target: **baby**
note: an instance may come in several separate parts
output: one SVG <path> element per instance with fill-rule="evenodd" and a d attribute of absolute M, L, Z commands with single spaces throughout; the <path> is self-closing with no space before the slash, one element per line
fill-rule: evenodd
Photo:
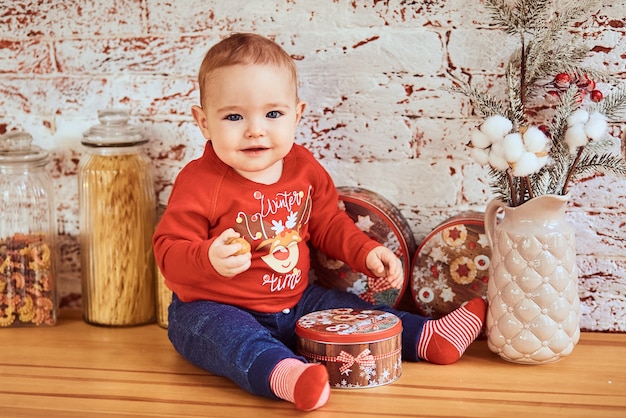
<path fill-rule="evenodd" d="M 205 56 L 199 71 L 200 105 L 192 108 L 193 117 L 207 142 L 202 156 L 186 165 L 176 179 L 166 210 L 156 229 L 153 240 L 155 257 L 173 296 L 169 311 L 168 335 L 176 350 L 191 363 L 215 374 L 227 377 L 252 394 L 293 402 L 298 410 L 313 410 L 325 405 L 331 392 L 325 365 L 309 363 L 296 353 L 295 321 L 309 312 L 335 308 L 377 309 L 393 313 L 402 320 L 402 360 L 449 364 L 459 359 L 481 330 L 485 314 L 485 303 L 480 297 L 438 320 L 396 310 L 388 306 L 372 305 L 353 294 L 310 284 L 308 277 L 310 263 L 308 242 L 332 258 L 343 260 L 354 269 L 400 288 L 403 276 L 402 264 L 392 251 L 366 236 L 338 206 L 338 196 L 332 178 L 305 148 L 294 143 L 296 130 L 306 105 L 298 96 L 296 66 L 290 56 L 272 40 L 253 34 L 234 34 L 213 46 Z"/>

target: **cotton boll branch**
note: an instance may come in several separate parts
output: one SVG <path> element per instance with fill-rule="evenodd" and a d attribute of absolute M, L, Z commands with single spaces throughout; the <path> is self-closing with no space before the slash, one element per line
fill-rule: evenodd
<path fill-rule="evenodd" d="M 447 90 L 463 94 L 470 99 L 475 111 L 491 123 L 494 116 L 509 120 L 511 127 L 502 135 L 493 133 L 492 129 L 481 129 L 490 139 L 474 135 L 470 144 L 473 154 L 481 165 L 489 164 L 493 181 L 491 187 L 497 198 L 513 206 L 517 206 L 536 196 L 544 194 L 566 194 L 571 182 L 597 172 L 626 176 L 626 164 L 622 156 L 611 152 L 613 145 L 608 134 L 608 120 L 620 118 L 619 113 L 626 109 L 626 86 L 622 85 L 607 93 L 605 86 L 597 87 L 596 82 L 608 82 L 619 84 L 620 81 L 598 70 L 585 68 L 581 63 L 590 51 L 576 35 L 581 18 L 597 4 L 597 0 L 571 0 L 566 3 L 552 0 L 484 0 L 497 29 L 519 38 L 520 46 L 511 54 L 505 69 L 507 93 L 504 101 L 486 92 L 479 91 L 462 80 L 456 80 L 455 86 Z M 537 122 L 538 116 L 545 119 Z"/>

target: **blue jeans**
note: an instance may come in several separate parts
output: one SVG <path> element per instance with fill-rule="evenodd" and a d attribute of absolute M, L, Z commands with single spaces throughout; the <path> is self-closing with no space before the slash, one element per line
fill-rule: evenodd
<path fill-rule="evenodd" d="M 417 345 L 425 322 L 429 319 L 381 305 L 373 305 L 350 293 L 309 285 L 298 304 L 288 311 L 269 314 L 250 311 L 230 305 L 207 301 L 181 302 L 175 294 L 169 308 L 168 331 L 169 338 L 176 350 L 188 361 L 196 366 L 215 374 L 229 378 L 246 391 L 256 395 L 277 399 L 270 389 L 269 382 L 270 375 L 276 364 L 286 358 L 297 358 L 307 362 L 304 358 L 295 354 L 297 341 L 295 330 L 297 320 L 302 316 L 311 312 L 329 309 L 348 307 L 363 309 L 376 309 L 393 313 L 402 320 L 402 356 L 404 360 L 417 361 Z"/>

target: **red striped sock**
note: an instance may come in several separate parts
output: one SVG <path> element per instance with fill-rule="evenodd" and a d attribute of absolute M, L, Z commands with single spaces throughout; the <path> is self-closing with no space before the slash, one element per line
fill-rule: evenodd
<path fill-rule="evenodd" d="M 480 333 L 486 313 L 486 302 L 481 298 L 475 298 L 460 308 L 439 319 L 426 322 L 423 329 L 417 349 L 418 357 L 429 362 L 439 364 L 451 364 L 458 360 Z"/>
<path fill-rule="evenodd" d="M 305 411 L 310 411 L 321 407 L 327 402 L 330 394 L 330 389 L 328 373 L 324 365 L 320 364 L 308 364 L 296 359 L 288 358 L 280 361 L 273 370 L 270 376 L 270 387 L 274 394 L 280 398 L 295 404 L 296 408 Z"/>

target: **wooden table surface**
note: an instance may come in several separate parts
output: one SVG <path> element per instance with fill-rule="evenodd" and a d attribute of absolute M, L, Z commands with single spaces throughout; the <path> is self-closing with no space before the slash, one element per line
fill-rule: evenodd
<path fill-rule="evenodd" d="M 299 412 L 286 402 L 269 400 L 249 395 L 225 379 L 210 374 L 192 366 L 178 356 L 167 339 L 167 331 L 155 324 L 137 327 L 119 328 L 97 327 L 84 323 L 77 312 L 64 312 L 56 327 L 0 329 L 0 418 L 23 417 L 51 418 L 60 417 L 280 417 L 284 416 L 345 417 L 539 417 L 557 416 L 578 417 L 626 417 L 626 334 L 584 333 L 573 354 L 555 364 L 531 366 L 508 363 L 489 351 L 484 340 L 476 341 L 460 361 L 447 367 L 424 363 L 403 363 L 403 376 L 393 384 L 369 389 L 333 389 L 328 403 L 321 409 L 307 414 Z"/>

